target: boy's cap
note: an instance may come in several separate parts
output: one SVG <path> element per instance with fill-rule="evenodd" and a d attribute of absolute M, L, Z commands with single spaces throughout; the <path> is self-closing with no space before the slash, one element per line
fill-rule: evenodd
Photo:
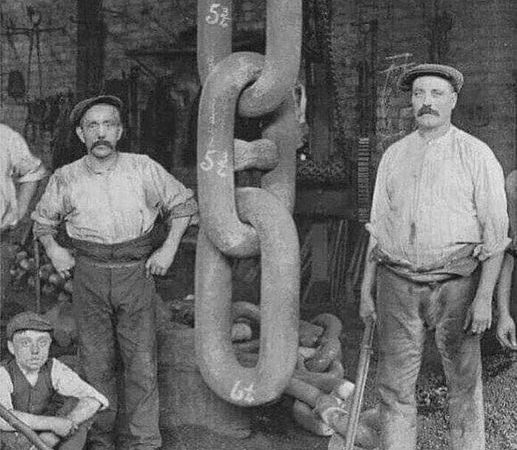
<path fill-rule="evenodd" d="M 100 96 L 92 97 L 81 101 L 75 105 L 70 114 L 69 119 L 72 126 L 74 127 L 78 126 L 81 119 L 86 112 L 93 106 L 99 104 L 106 104 L 114 106 L 122 113 L 124 105 L 121 99 L 115 96 L 111 95 L 102 95 Z"/>
<path fill-rule="evenodd" d="M 412 89 L 413 82 L 416 78 L 427 75 L 437 76 L 445 79 L 451 83 L 456 93 L 459 93 L 463 85 L 464 81 L 462 73 L 453 67 L 439 64 L 420 64 L 415 66 L 414 66 L 402 74 L 398 81 L 399 88 L 404 91 L 408 91 Z"/>
<path fill-rule="evenodd" d="M 6 327 L 7 340 L 12 340 L 14 334 L 19 331 L 28 330 L 32 330 L 48 332 L 52 332 L 53 328 L 52 324 L 45 319 L 40 315 L 30 311 L 26 311 L 28 312 L 23 312 L 16 315 L 9 321 Z"/>

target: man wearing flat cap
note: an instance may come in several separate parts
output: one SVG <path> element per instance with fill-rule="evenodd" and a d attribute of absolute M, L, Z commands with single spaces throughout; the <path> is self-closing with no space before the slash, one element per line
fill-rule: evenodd
<path fill-rule="evenodd" d="M 90 449 L 115 449 L 114 423 L 117 410 L 117 348 L 120 352 L 124 373 L 124 399 L 130 439 L 125 449 L 155 449 L 160 447 L 161 441 L 158 425 L 159 406 L 158 401 L 155 319 L 156 313 L 154 275 L 164 275 L 172 263 L 181 238 L 197 209 L 192 191 L 186 188 L 161 166 L 146 155 L 118 152 L 116 147 L 123 131 L 121 119 L 122 101 L 115 96 L 99 96 L 79 102 L 71 112 L 70 120 L 87 151 L 84 157 L 59 169 L 51 176 L 48 186 L 32 216 L 35 221 L 34 232 L 43 244 L 56 270 L 66 278 L 74 268 L 73 304 L 79 333 L 80 352 L 86 379 L 109 399 L 110 406 L 92 427 Z M 159 214 L 168 220 L 169 232 L 162 246 L 155 250 L 151 231 Z M 64 221 L 75 254 L 59 245 L 55 239 L 57 226 Z"/>
<path fill-rule="evenodd" d="M 503 170 L 488 145 L 451 124 L 451 116 L 463 83 L 463 75 L 453 67 L 435 64 L 422 64 L 413 67 L 401 76 L 399 83 L 401 90 L 409 90 L 417 129 L 387 149 L 382 158 L 378 169 L 370 220 L 367 225 L 370 240 L 361 293 L 360 314 L 364 321 L 378 320 L 379 356 L 377 380 L 380 399 L 381 445 L 382 450 L 414 450 L 416 446 L 416 411 L 415 388 L 423 351 L 426 330 L 434 330 L 434 339 L 442 360 L 448 388 L 450 427 L 449 448 L 456 450 L 480 450 L 485 448 L 484 419 L 481 374 L 480 335 L 492 325 L 491 308 L 492 296 L 505 249 L 509 242 Z"/>
<path fill-rule="evenodd" d="M 105 397 L 79 377 L 74 371 L 57 359 L 48 357 L 51 343 L 52 325 L 41 316 L 32 312 L 23 312 L 13 317 L 8 323 L 6 329 L 9 350 L 13 357 L 0 366 L 0 404 L 37 433 L 42 441 L 49 447 L 64 450 L 78 450 L 83 448 L 86 441 L 86 434 L 91 423 L 91 419 L 99 409 L 108 407 L 108 401 Z M 17 432 L 4 420 L 0 419 L 0 448 L 26 450 L 35 448 L 25 436 Z M 53 412 L 56 394 L 68 398 L 57 414 Z"/>

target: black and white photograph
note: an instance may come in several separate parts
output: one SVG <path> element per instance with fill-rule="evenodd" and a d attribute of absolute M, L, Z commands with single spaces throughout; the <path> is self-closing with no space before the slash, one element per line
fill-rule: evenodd
<path fill-rule="evenodd" d="M 517 450 L 517 0 L 0 0 L 0 450 Z"/>

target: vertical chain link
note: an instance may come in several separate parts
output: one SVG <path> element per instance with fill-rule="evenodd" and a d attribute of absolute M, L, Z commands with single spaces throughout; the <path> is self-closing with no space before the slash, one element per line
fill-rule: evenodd
<path fill-rule="evenodd" d="M 266 403 L 280 396 L 291 378 L 297 360 L 299 281 L 299 244 L 292 212 L 294 205 L 296 153 L 301 137 L 295 113 L 292 92 L 299 69 L 301 41 L 301 0 L 267 1 L 267 39 L 265 56 L 249 52 L 231 53 L 231 21 L 232 1 L 216 3 L 202 0 L 198 3 L 198 67 L 203 86 L 199 109 L 198 132 L 198 194 L 201 219 L 196 261 L 196 352 L 199 368 L 207 384 L 222 398 L 237 405 L 250 406 Z M 243 258 L 261 254 L 261 332 L 259 358 L 256 368 L 245 368 L 239 364 L 233 351 L 230 338 L 232 290 L 231 258 Z M 234 139 L 234 123 L 237 112 L 244 117 L 261 117 L 268 113 L 261 140 L 248 143 Z M 259 169 L 264 172 L 260 188 L 235 188 L 234 172 L 244 169 Z"/>

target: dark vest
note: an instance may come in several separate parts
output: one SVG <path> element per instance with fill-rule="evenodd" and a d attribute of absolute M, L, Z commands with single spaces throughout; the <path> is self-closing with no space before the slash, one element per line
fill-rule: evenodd
<path fill-rule="evenodd" d="M 10 375 L 13 386 L 13 391 L 11 398 L 14 409 L 19 411 L 37 415 L 42 415 L 46 410 L 51 402 L 55 391 L 52 385 L 51 377 L 52 359 L 49 359 L 40 370 L 37 383 L 33 386 L 29 383 L 14 359 L 12 359 L 3 365 Z"/>

